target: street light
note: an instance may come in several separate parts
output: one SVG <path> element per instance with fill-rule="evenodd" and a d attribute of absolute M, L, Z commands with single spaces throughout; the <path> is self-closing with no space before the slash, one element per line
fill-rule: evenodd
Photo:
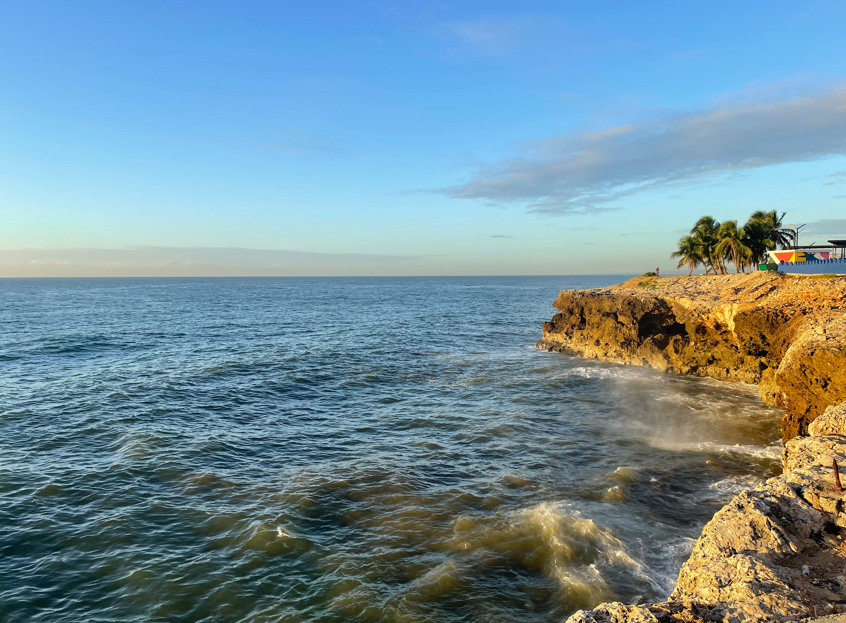
<path fill-rule="evenodd" d="M 797 226 L 789 222 L 788 225 L 796 230 L 794 234 L 794 252 L 798 247 L 799 233 L 801 229 L 805 227 L 808 223 Z"/>

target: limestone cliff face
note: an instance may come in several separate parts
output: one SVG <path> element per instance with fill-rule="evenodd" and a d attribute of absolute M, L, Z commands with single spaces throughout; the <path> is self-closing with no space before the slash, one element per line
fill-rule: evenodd
<path fill-rule="evenodd" d="M 784 473 L 756 488 L 741 494 L 717 513 L 705 527 L 689 559 L 682 568 L 676 588 L 667 602 L 645 606 L 611 603 L 574 614 L 567 623 L 675 623 L 793 621 L 820 615 L 846 612 L 846 504 L 846 493 L 836 490 L 832 460 L 846 467 L 846 402 L 837 407 L 831 407 L 810 425 L 811 437 L 797 437 L 786 444 L 784 452 Z"/>
<path fill-rule="evenodd" d="M 846 278 L 788 277 L 772 273 L 760 272 L 740 275 L 633 279 L 617 287 L 561 292 L 553 304 L 560 312 L 544 325 L 540 348 L 622 363 L 654 367 L 671 373 L 696 375 L 760 385 L 762 397 L 766 403 L 786 410 L 781 429 L 785 440 L 807 433 L 809 423 L 828 406 L 846 400 Z"/>

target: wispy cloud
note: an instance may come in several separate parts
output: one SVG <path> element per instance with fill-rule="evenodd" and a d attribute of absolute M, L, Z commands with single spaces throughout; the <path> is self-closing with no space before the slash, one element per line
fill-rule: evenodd
<path fill-rule="evenodd" d="M 451 197 L 525 205 L 530 212 L 554 215 L 605 211 L 617 207 L 612 204 L 638 192 L 683 186 L 724 175 L 776 164 L 812 160 L 846 153 L 846 84 L 827 92 L 780 99 L 769 97 L 755 102 L 722 106 L 703 112 L 673 115 L 658 120 L 527 142 L 523 146 L 524 155 L 496 163 L 478 172 L 472 181 L 440 191 Z"/>
<path fill-rule="evenodd" d="M 516 237 L 512 235 L 491 235 L 488 237 L 498 239 L 510 239 Z"/>
<path fill-rule="evenodd" d="M 825 178 L 830 181 L 825 182 L 825 185 L 833 185 L 837 184 L 846 183 L 846 171 L 840 171 L 829 175 Z"/>
<path fill-rule="evenodd" d="M 492 56 L 500 56 L 510 53 L 520 46 L 528 37 L 535 27 L 536 21 L 530 18 L 515 18 L 505 19 L 483 18 L 478 20 L 449 23 L 445 24 L 446 31 L 464 44 L 482 54 Z"/>

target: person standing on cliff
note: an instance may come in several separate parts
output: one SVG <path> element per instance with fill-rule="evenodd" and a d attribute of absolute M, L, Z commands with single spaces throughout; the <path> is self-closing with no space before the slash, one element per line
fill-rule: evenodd
<path fill-rule="evenodd" d="M 660 276 L 660 268 L 658 267 L 656 267 L 655 271 L 656 277 Z"/>

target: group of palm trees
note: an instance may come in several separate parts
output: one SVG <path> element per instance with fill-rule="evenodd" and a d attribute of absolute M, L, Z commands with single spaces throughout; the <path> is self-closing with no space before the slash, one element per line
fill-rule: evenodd
<path fill-rule="evenodd" d="M 788 248 L 794 243 L 794 232 L 781 226 L 785 213 L 780 215 L 775 211 L 756 211 L 749 218 L 745 225 L 739 228 L 737 220 L 731 220 L 720 223 L 710 216 L 701 217 L 687 235 L 680 239 L 678 250 L 672 253 L 670 257 L 680 259 L 676 268 L 689 267 L 689 275 L 700 265 L 704 267 L 705 273 L 726 274 L 728 262 L 734 264 L 736 271 L 741 272 L 758 264 L 767 262 L 767 252 L 777 247 Z"/>

